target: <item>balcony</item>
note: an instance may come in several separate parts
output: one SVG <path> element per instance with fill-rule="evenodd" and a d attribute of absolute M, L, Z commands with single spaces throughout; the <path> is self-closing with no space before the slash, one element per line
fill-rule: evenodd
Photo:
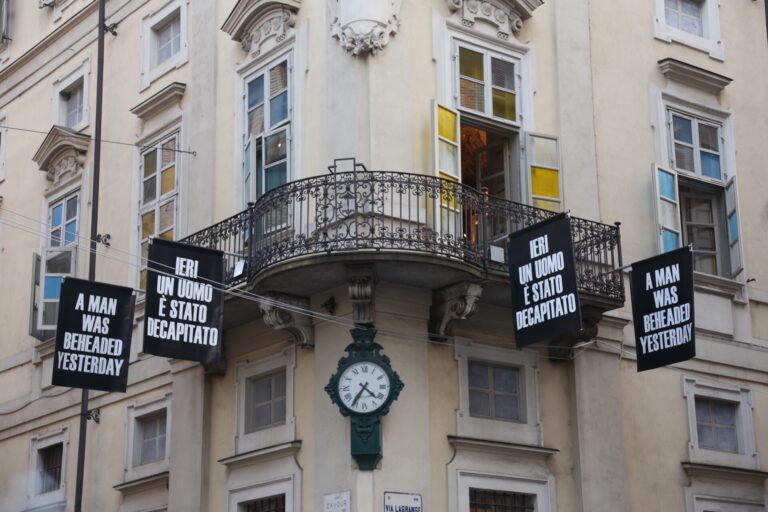
<path fill-rule="evenodd" d="M 186 238 L 183 242 L 225 251 L 227 287 L 246 286 L 250 289 L 298 294 L 308 296 L 338 284 L 342 277 L 344 264 L 376 262 L 379 277 L 431 289 L 437 289 L 468 278 L 479 282 L 495 284 L 484 292 L 483 300 L 503 305 L 509 303 L 508 272 L 504 254 L 505 235 L 550 217 L 552 212 L 494 197 L 470 187 L 432 176 L 395 172 L 356 170 L 298 180 L 270 191 L 245 210 Z M 571 217 L 579 287 L 582 302 L 603 311 L 623 306 L 625 296 L 622 275 L 615 270 L 621 266 L 620 232 L 617 226 Z"/>

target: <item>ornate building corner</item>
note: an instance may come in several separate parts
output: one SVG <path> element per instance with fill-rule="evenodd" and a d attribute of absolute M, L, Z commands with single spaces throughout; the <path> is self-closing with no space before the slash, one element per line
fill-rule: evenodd
<path fill-rule="evenodd" d="M 400 10 L 401 0 L 329 0 L 332 37 L 337 38 L 342 47 L 348 52 L 355 56 L 363 54 L 374 54 L 383 49 L 389 41 L 390 37 L 396 33 L 400 24 Z"/>
<path fill-rule="evenodd" d="M 433 292 L 433 300 L 430 312 L 429 329 L 430 337 L 434 340 L 443 340 L 452 333 L 452 324 L 457 320 L 466 320 L 477 312 L 483 289 L 481 285 L 473 283 L 463 282 Z"/>
<path fill-rule="evenodd" d="M 290 333 L 294 338 L 297 344 L 303 348 L 309 348 L 314 347 L 314 328 L 310 316 L 285 309 L 270 303 L 262 303 L 258 305 L 263 315 L 264 323 L 273 329 L 278 330 L 284 330 Z M 279 293 L 269 293 L 264 295 L 274 301 L 305 310 L 309 310 L 309 300 L 305 298 Z"/>
<path fill-rule="evenodd" d="M 85 162 L 85 158 L 90 142 L 90 136 L 59 126 L 53 126 L 33 157 L 40 170 L 45 171 L 47 179 L 57 185 L 65 178 L 74 178 L 81 174 Z"/>
<path fill-rule="evenodd" d="M 353 320 L 356 326 L 374 326 L 374 305 L 375 283 L 375 276 L 372 266 L 365 266 L 352 266 L 348 267 L 348 274 L 349 278 L 348 291 L 353 310 Z"/>
<path fill-rule="evenodd" d="M 502 40 L 508 40 L 522 29 L 523 20 L 530 18 L 534 10 L 542 4 L 542 0 L 446 0 L 448 6 L 461 20 L 461 24 L 468 28 L 474 28 L 478 22 L 493 27 L 498 38 Z"/>
<path fill-rule="evenodd" d="M 256 57 L 283 42 L 291 35 L 296 23 L 296 14 L 301 5 L 301 0 L 239 0 L 223 25 L 222 30 L 229 34 L 233 40 L 239 42 L 244 50 L 252 57 Z"/>

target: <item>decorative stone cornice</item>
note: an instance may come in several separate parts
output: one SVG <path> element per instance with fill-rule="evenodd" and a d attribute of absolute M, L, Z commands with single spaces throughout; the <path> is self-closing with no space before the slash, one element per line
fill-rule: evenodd
<path fill-rule="evenodd" d="M 59 183 L 64 176 L 76 176 L 81 173 L 85 162 L 85 158 L 90 142 L 90 136 L 61 126 L 53 126 L 33 157 L 40 170 L 47 172 L 47 179 L 55 184 Z"/>
<path fill-rule="evenodd" d="M 768 472 L 757 470 L 733 467 L 694 463 L 690 462 L 682 462 L 682 467 L 689 477 L 694 478 L 707 478 L 720 481 L 726 480 L 732 480 L 755 484 L 761 487 L 768 478 Z"/>
<path fill-rule="evenodd" d="M 174 82 L 134 107 L 129 111 L 144 121 L 155 116 L 160 112 L 176 104 L 180 103 L 185 91 L 186 87 L 185 83 Z"/>
<path fill-rule="evenodd" d="M 658 61 L 658 67 L 667 79 L 697 88 L 706 92 L 713 93 L 717 93 L 723 89 L 732 82 L 731 78 L 710 71 L 672 58 L 667 58 Z"/>
<path fill-rule="evenodd" d="M 544 460 L 559 452 L 558 449 L 540 446 L 486 440 L 448 435 L 448 441 L 453 447 L 459 449 L 527 459 Z"/>
<path fill-rule="evenodd" d="M 113 486 L 114 489 L 119 491 L 124 494 L 131 494 L 143 492 L 156 487 L 167 488 L 169 481 L 169 471 L 165 471 L 156 474 L 134 480 L 129 481 Z"/>
<path fill-rule="evenodd" d="M 306 348 L 314 346 L 314 330 L 311 319 L 308 315 L 299 313 L 285 309 L 270 303 L 263 302 L 258 305 L 263 314 L 263 319 L 266 325 L 276 330 L 284 330 L 290 333 L 300 347 Z M 269 293 L 264 295 L 278 303 L 284 303 L 288 305 L 307 310 L 309 309 L 309 300 L 302 297 L 298 297 L 286 294 L 274 293 Z"/>
<path fill-rule="evenodd" d="M 523 20 L 530 18 L 534 10 L 542 4 L 543 0 L 446 0 L 449 8 L 460 16 L 462 25 L 468 28 L 474 28 L 477 22 L 491 25 L 495 29 L 497 37 L 503 40 L 507 40 L 522 29 Z"/>
<path fill-rule="evenodd" d="M 296 14 L 301 5 L 301 0 L 239 0 L 223 25 L 222 30 L 229 34 L 234 41 L 240 42 L 244 50 L 253 56 L 257 56 L 263 52 L 270 43 L 274 46 L 285 40 L 296 23 Z"/>
<path fill-rule="evenodd" d="M 433 293 L 433 300 L 430 312 L 429 330 L 430 337 L 443 339 L 452 333 L 451 328 L 453 323 L 458 320 L 466 320 L 477 312 L 483 289 L 482 285 L 465 282 L 449 286 Z"/>
<path fill-rule="evenodd" d="M 400 24 L 400 10 L 401 0 L 386 0 L 366 1 L 354 0 L 328 0 L 331 17 L 331 36 L 337 38 L 344 49 L 355 56 L 363 54 L 374 54 L 384 48 L 389 41 L 391 35 L 396 33 Z"/>

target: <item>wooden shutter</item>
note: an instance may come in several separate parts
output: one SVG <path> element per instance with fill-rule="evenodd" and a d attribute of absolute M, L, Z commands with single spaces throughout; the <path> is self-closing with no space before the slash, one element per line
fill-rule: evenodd
<path fill-rule="evenodd" d="M 439 104 L 433 100 L 432 105 L 433 151 L 434 172 L 435 176 L 461 180 L 460 122 L 460 112 Z"/>
<path fill-rule="evenodd" d="M 736 277 L 743 271 L 743 257 L 740 228 L 738 214 L 738 197 L 737 192 L 736 177 L 732 176 L 726 183 L 725 192 L 726 219 L 729 249 L 730 269 L 732 279 Z"/>
<path fill-rule="evenodd" d="M 560 161 L 559 141 L 558 137 L 528 132 L 526 136 L 525 146 L 526 166 L 528 174 L 526 180 L 528 184 L 529 204 L 544 209 L 557 212 L 562 211 L 563 203 L 563 180 Z"/>
<path fill-rule="evenodd" d="M 673 169 L 655 165 L 653 167 L 654 199 L 657 222 L 659 233 L 658 239 L 660 252 L 667 252 L 682 246 L 681 220 L 680 212 L 679 193 L 677 172 Z"/>

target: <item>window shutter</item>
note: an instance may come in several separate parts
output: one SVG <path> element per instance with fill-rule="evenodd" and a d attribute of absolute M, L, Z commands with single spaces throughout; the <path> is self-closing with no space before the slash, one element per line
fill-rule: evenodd
<path fill-rule="evenodd" d="M 44 249 L 40 263 L 39 295 L 40 297 L 37 314 L 38 319 L 37 328 L 41 330 L 56 330 L 59 295 L 61 283 L 64 277 L 75 275 L 75 262 L 76 250 L 74 246 L 67 247 L 49 247 Z"/>
<path fill-rule="evenodd" d="M 41 332 L 37 328 L 38 314 L 40 295 L 39 287 L 40 281 L 40 263 L 41 259 L 40 255 L 35 253 L 32 258 L 32 272 L 30 298 L 29 334 L 39 340 L 42 340 Z"/>
<path fill-rule="evenodd" d="M 439 104 L 433 100 L 432 107 L 433 149 L 434 175 L 439 177 L 441 173 L 460 180 L 461 176 L 460 133 L 460 117 L 459 112 Z"/>
<path fill-rule="evenodd" d="M 529 203 L 540 208 L 557 212 L 561 211 L 563 199 L 562 195 L 563 191 L 558 138 L 554 136 L 539 134 L 528 132 L 526 136 L 525 154 L 528 173 L 526 180 L 528 184 Z"/>
<path fill-rule="evenodd" d="M 682 246 L 682 239 L 680 213 L 678 180 L 676 170 L 655 165 L 653 167 L 654 199 L 656 206 L 657 223 L 659 231 L 659 252 L 667 252 Z"/>
<path fill-rule="evenodd" d="M 9 33 L 9 0 L 0 0 L 0 45 L 5 44 L 6 40 L 10 40 Z"/>
<path fill-rule="evenodd" d="M 728 238 L 731 276 L 733 278 L 737 277 L 743 270 L 743 263 L 742 248 L 738 215 L 738 203 L 736 177 L 732 176 L 726 183 L 725 192 L 726 217 Z"/>

